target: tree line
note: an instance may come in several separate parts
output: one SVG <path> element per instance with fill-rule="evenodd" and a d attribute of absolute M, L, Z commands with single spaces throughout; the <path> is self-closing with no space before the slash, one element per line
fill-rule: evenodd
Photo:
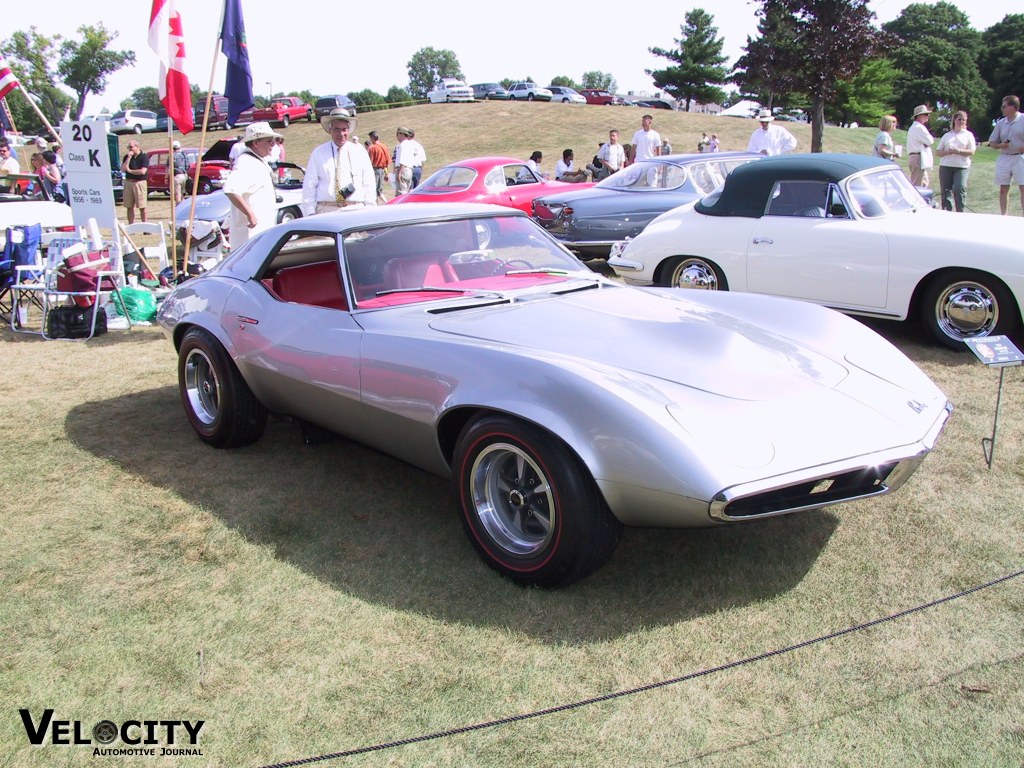
<path fill-rule="evenodd" d="M 757 36 L 748 37 L 741 57 L 730 66 L 711 14 L 699 7 L 685 14 L 674 48 L 650 47 L 649 52 L 669 62 L 662 68 L 645 70 L 655 85 L 689 109 L 693 103 L 727 103 L 749 98 L 770 109 L 801 109 L 810 115 L 813 151 L 821 151 L 824 124 L 875 124 L 884 114 L 895 114 L 902 124 L 908 124 L 915 104 L 927 103 L 939 113 L 935 128 L 941 131 L 949 115 L 958 108 L 968 111 L 975 134 L 986 139 L 1004 94 L 1024 95 L 1024 14 L 1009 14 L 985 31 L 974 30 L 962 10 L 948 2 L 909 4 L 897 18 L 878 27 L 867 0 L 757 0 Z M 72 118 L 81 118 L 87 95 L 104 93 L 109 75 L 135 62 L 135 53 L 110 47 L 118 35 L 100 24 L 79 27 L 80 40 L 42 35 L 35 26 L 0 43 L 0 51 L 14 66 L 23 86 L 36 98 L 43 113 L 58 119 L 69 106 Z M 465 80 L 455 52 L 425 47 L 414 53 L 407 64 L 408 86 L 393 85 L 385 95 L 368 89 L 347 93 L 363 112 L 418 102 L 445 76 Z M 584 72 L 579 82 L 564 74 L 552 78 L 549 84 L 617 91 L 617 83 L 612 74 L 594 70 Z M 7 99 L 16 124 L 22 131 L 39 132 L 43 126 L 23 99 Z M 121 108 L 160 109 L 157 87 L 139 88 L 120 103 Z M 256 106 L 266 106 L 276 94 L 255 95 Z M 206 98 L 206 92 L 192 84 L 194 103 Z M 294 94 L 312 103 L 317 95 L 302 90 Z M 501 78 L 503 87 L 533 78 Z M 57 82 L 75 94 L 70 97 Z"/>

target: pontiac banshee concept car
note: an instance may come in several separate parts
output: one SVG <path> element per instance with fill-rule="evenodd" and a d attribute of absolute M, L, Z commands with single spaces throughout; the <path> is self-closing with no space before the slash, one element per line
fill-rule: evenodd
<path fill-rule="evenodd" d="M 902 485 L 934 445 L 951 409 L 945 396 L 910 360 L 863 324 L 815 304 L 757 295 L 629 287 L 591 271 L 519 210 L 474 204 L 403 204 L 320 215 L 283 223 L 257 236 L 207 273 L 180 285 L 163 301 L 158 320 L 177 348 L 180 395 L 188 419 L 202 440 L 215 447 L 238 447 L 259 439 L 269 412 L 312 424 L 373 447 L 454 482 L 459 513 L 470 541 L 489 565 L 519 583 L 556 588 L 589 575 L 611 557 L 624 525 L 670 527 L 723 525 L 883 494 Z"/>

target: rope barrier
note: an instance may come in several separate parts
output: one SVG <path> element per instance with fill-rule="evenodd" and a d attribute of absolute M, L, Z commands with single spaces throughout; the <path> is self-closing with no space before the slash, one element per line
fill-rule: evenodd
<path fill-rule="evenodd" d="M 998 585 L 1024 575 L 1022 569 L 973 587 L 879 618 L 855 625 L 791 645 L 695 672 L 668 679 L 552 707 L 484 722 L 348 750 L 266 765 L 259 768 L 288 768 L 375 752 L 459 735 L 538 718 L 642 693 L 708 676 L 781 655 L 872 628 Z"/>

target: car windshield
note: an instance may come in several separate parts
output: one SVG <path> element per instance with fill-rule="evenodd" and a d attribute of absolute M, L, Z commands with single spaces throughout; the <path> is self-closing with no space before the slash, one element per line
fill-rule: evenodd
<path fill-rule="evenodd" d="M 454 193 L 463 191 L 469 187 L 477 177 L 476 171 L 472 168 L 457 166 L 448 166 L 436 172 L 421 182 L 415 189 L 415 195 L 440 195 Z"/>
<path fill-rule="evenodd" d="M 596 186 L 603 188 L 626 190 L 676 189 L 684 184 L 687 178 L 687 171 L 685 167 L 673 164 L 660 162 L 639 162 L 625 168 L 600 181 Z"/>
<path fill-rule="evenodd" d="M 467 296 L 505 296 L 506 292 L 543 285 L 563 283 L 572 277 L 594 277 L 584 266 L 527 218 L 522 216 L 497 216 L 454 220 L 433 220 L 345 233 L 343 239 L 345 271 L 350 277 L 357 306 L 364 309 Z"/>
<path fill-rule="evenodd" d="M 884 168 L 851 178 L 846 185 L 852 207 L 864 218 L 878 218 L 894 213 L 911 210 L 920 207 L 926 207 L 925 201 L 902 170 L 894 166 L 893 168 Z"/>

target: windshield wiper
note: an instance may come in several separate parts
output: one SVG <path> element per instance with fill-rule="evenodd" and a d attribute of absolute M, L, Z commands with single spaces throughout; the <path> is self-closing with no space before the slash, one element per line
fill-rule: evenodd
<path fill-rule="evenodd" d="M 418 293 L 422 292 L 433 293 L 453 293 L 476 296 L 494 296 L 503 297 L 503 294 L 497 291 L 493 291 L 470 288 L 466 288 L 431 286 L 420 286 L 418 287 L 398 288 L 382 290 L 375 293 L 377 297 L 401 293 Z"/>

